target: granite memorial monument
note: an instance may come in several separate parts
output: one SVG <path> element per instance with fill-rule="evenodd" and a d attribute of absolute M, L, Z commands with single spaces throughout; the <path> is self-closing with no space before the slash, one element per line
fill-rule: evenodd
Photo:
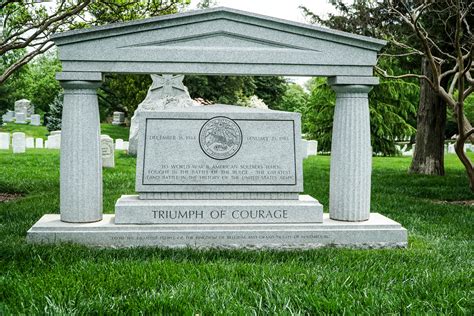
<path fill-rule="evenodd" d="M 28 241 L 41 243 L 72 242 L 90 245 L 119 247 L 148 246 L 312 248 L 324 246 L 371 247 L 406 247 L 408 234 L 401 225 L 377 213 L 370 213 L 371 157 L 368 93 L 379 80 L 372 75 L 378 52 L 386 43 L 381 40 L 226 8 L 208 9 L 55 34 L 52 39 L 57 44 L 63 71 L 56 76 L 64 89 L 60 175 L 60 215 L 46 214 L 27 232 Z M 121 73 L 230 75 L 325 76 L 336 93 L 332 140 L 329 191 L 329 214 L 323 214 L 321 223 L 321 205 L 311 197 L 298 196 L 302 189 L 302 149 L 298 114 L 260 109 L 245 109 L 222 105 L 172 108 L 137 115 L 135 119 L 144 126 L 138 129 L 136 195 L 120 198 L 116 206 L 116 214 L 103 214 L 100 133 L 97 90 L 105 73 Z"/>

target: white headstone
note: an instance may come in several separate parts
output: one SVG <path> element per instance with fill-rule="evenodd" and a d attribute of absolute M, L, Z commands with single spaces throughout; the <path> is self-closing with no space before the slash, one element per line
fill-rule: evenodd
<path fill-rule="evenodd" d="M 408 150 L 407 147 L 409 146 L 405 145 L 403 149 L 402 147 L 402 155 L 405 156 L 412 156 L 413 154 L 414 148 L 414 144 L 412 148 Z"/>
<path fill-rule="evenodd" d="M 26 119 L 26 114 L 21 112 L 16 112 L 15 117 L 17 119 L 14 121 L 18 124 L 27 124 Z"/>
<path fill-rule="evenodd" d="M 455 153 L 454 143 L 450 143 L 448 146 L 448 153 Z"/>
<path fill-rule="evenodd" d="M 31 123 L 29 123 L 33 126 L 39 126 L 41 125 L 40 120 L 40 115 L 38 114 L 35 114 L 31 115 Z"/>
<path fill-rule="evenodd" d="M 113 119 L 112 124 L 115 125 L 123 125 L 125 122 L 125 113 L 123 112 L 113 112 Z"/>
<path fill-rule="evenodd" d="M 48 136 L 48 147 L 46 148 L 53 149 L 60 149 L 61 138 L 61 134 L 54 134 Z"/>
<path fill-rule="evenodd" d="M 117 150 L 121 150 L 125 149 L 123 147 L 124 140 L 122 139 L 116 139 L 115 144 L 115 149 Z"/>
<path fill-rule="evenodd" d="M 16 132 L 12 134 L 12 141 L 13 153 L 24 153 L 26 150 L 26 140 L 25 133 L 21 132 Z"/>
<path fill-rule="evenodd" d="M 44 148 L 49 149 L 50 149 L 49 145 L 49 141 L 47 140 L 45 140 L 44 143 Z"/>
<path fill-rule="evenodd" d="M 13 122 L 15 117 L 15 112 L 10 110 L 9 109 L 5 115 L 4 122 Z"/>
<path fill-rule="evenodd" d="M 30 117 L 33 113 L 34 115 L 34 107 L 29 100 L 25 99 L 21 99 L 21 100 L 16 101 L 14 107 L 16 115 L 18 113 L 23 113 L 28 117 Z"/>
<path fill-rule="evenodd" d="M 102 162 L 102 166 L 105 168 L 113 168 L 115 167 L 114 154 L 114 144 L 113 140 L 110 136 L 106 135 L 101 135 L 101 144 Z"/>
<path fill-rule="evenodd" d="M 317 155 L 318 142 L 314 140 L 310 140 L 309 142 L 308 140 L 307 152 L 307 156 L 313 155 Z"/>
<path fill-rule="evenodd" d="M 123 144 L 123 150 L 127 151 L 128 153 L 129 147 L 129 142 L 128 141 L 124 141 Z"/>
<path fill-rule="evenodd" d="M 54 131 L 50 132 L 50 135 L 54 135 L 61 134 L 61 130 L 57 130 L 59 131 Z"/>
<path fill-rule="evenodd" d="M 307 155 L 308 151 L 308 141 L 304 139 L 301 140 L 302 148 L 302 157 L 303 159 L 307 158 L 308 154 Z"/>
<path fill-rule="evenodd" d="M 35 148 L 34 143 L 34 138 L 32 137 L 27 137 L 26 140 L 26 148 Z"/>
<path fill-rule="evenodd" d="M 43 139 L 41 138 L 36 138 L 35 143 L 35 147 L 38 148 L 42 149 L 43 147 Z"/>
<path fill-rule="evenodd" d="M 10 145 L 10 134 L 5 132 L 0 132 L 0 149 L 4 149 L 8 150 Z"/>

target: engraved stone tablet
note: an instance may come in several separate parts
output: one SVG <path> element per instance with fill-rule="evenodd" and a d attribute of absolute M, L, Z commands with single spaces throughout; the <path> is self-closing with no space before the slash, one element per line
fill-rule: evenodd
<path fill-rule="evenodd" d="M 260 109 L 250 109 L 237 106 L 214 105 L 210 106 L 140 113 L 140 126 L 145 127 L 140 130 L 136 183 L 136 191 L 140 193 L 161 192 L 212 192 L 303 192 L 300 126 L 300 114 Z"/>

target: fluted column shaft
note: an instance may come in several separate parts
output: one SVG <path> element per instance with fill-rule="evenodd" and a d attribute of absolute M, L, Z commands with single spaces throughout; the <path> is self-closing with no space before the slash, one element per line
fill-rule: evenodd
<path fill-rule="evenodd" d="M 60 168 L 60 212 L 62 221 L 78 223 L 98 221 L 102 219 L 102 165 L 100 149 L 100 126 L 98 102 L 96 89 L 100 86 L 100 82 L 88 81 L 64 81 L 60 83 L 64 89 L 64 101 L 62 119 Z"/>
<path fill-rule="evenodd" d="M 368 95 L 372 87 L 365 85 L 333 85 L 336 95 L 336 103 L 332 135 L 330 178 L 330 198 L 329 205 L 331 219 L 346 221 L 363 221 L 369 219 L 370 211 L 371 177 L 372 150 L 370 140 L 370 129 Z"/>

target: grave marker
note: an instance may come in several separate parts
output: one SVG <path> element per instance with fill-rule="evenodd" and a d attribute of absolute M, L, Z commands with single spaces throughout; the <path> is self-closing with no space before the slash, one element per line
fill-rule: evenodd
<path fill-rule="evenodd" d="M 8 150 L 10 147 L 10 134 L 6 132 L 0 132 L 0 149 L 4 150 Z"/>
<path fill-rule="evenodd" d="M 34 115 L 34 107 L 29 100 L 25 99 L 21 99 L 21 100 L 16 101 L 14 105 L 15 115 L 16 115 L 19 113 L 24 113 L 25 115 L 25 117 L 30 117 L 33 113 Z"/>
<path fill-rule="evenodd" d="M 34 139 L 33 137 L 27 137 L 26 140 L 26 148 L 35 148 Z"/>
<path fill-rule="evenodd" d="M 18 124 L 27 124 L 26 119 L 26 114 L 21 112 L 16 112 L 15 115 L 15 123 Z"/>
<path fill-rule="evenodd" d="M 43 146 L 44 144 L 43 138 L 36 138 L 35 142 L 35 146 L 37 149 L 41 149 L 45 146 Z"/>
<path fill-rule="evenodd" d="M 113 140 L 110 136 L 106 135 L 101 135 L 101 145 L 102 163 L 102 167 L 109 168 L 114 168 L 115 166 L 114 153 L 114 145 Z"/>
<path fill-rule="evenodd" d="M 41 124 L 40 119 L 40 115 L 38 114 L 35 114 L 31 115 L 31 120 L 30 125 L 35 126 L 40 126 Z"/>
<path fill-rule="evenodd" d="M 16 132 L 12 134 L 12 143 L 13 153 L 25 153 L 26 149 L 26 142 L 25 133 L 21 132 Z"/>
<path fill-rule="evenodd" d="M 123 112 L 113 112 L 113 118 L 112 125 L 121 125 L 125 124 L 125 113 Z"/>

